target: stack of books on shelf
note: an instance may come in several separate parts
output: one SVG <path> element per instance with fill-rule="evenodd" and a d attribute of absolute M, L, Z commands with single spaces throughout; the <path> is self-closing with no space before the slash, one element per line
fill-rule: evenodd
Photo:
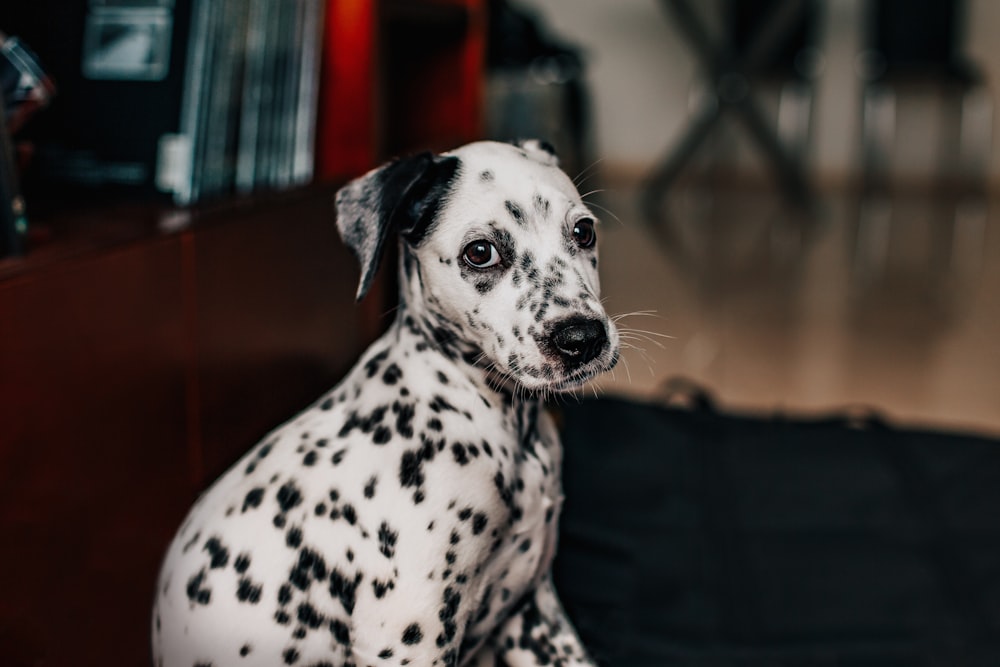
<path fill-rule="evenodd" d="M 156 179 L 157 189 L 172 192 L 177 202 L 185 205 L 203 198 L 234 192 L 245 193 L 261 188 L 284 188 L 310 182 L 313 175 L 323 5 L 322 0 L 194 0 L 178 132 L 163 135 L 159 140 Z"/>
<path fill-rule="evenodd" d="M 290 187 L 312 180 L 319 77 L 326 0 L 85 0 L 73 4 L 58 0 L 35 0 L 14 4 L 2 19 L 6 32 L 21 35 L 39 55 L 60 89 L 55 101 L 24 132 L 36 149 L 24 180 L 36 200 L 70 193 L 125 192 L 148 197 L 165 196 L 182 205 L 229 194 Z"/>

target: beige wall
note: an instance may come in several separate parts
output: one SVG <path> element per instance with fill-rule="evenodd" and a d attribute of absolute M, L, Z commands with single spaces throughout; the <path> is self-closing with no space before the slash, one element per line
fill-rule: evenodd
<path fill-rule="evenodd" d="M 685 128 L 690 100 L 700 72 L 686 44 L 670 24 L 669 17 L 657 0 L 516 0 L 542 15 L 555 33 L 582 46 L 587 54 L 589 83 L 593 99 L 596 148 L 607 164 L 639 174 L 661 158 Z M 826 20 L 822 44 L 826 64 L 817 90 L 811 149 L 813 166 L 821 179 L 837 182 L 856 175 L 860 148 L 860 84 L 855 72 L 855 59 L 862 43 L 859 32 L 865 0 L 827 0 L 823 5 Z M 893 154 L 894 170 L 903 175 L 920 177 L 936 169 L 940 113 L 933 101 L 914 96 L 900 103 L 897 127 L 897 144 Z M 1000 2 L 993 0 L 968 0 L 968 54 L 984 71 L 988 81 L 1000 80 L 1000 41 L 995 37 L 1000 26 Z M 755 164 L 745 141 L 734 131 L 734 161 Z M 990 181 L 1000 185 L 1000 160 L 989 161 Z M 706 3 L 696 3 L 703 11 Z"/>

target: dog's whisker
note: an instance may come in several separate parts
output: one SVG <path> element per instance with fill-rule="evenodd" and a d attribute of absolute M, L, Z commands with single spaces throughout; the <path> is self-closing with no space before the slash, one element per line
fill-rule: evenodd
<path fill-rule="evenodd" d="M 631 377 L 630 367 L 627 359 L 623 354 L 622 361 L 624 365 L 629 385 L 633 384 L 632 375 Z"/>
<path fill-rule="evenodd" d="M 627 345 L 635 349 L 639 350 L 643 353 L 648 351 L 644 348 L 636 344 L 637 343 L 650 344 L 655 345 L 661 349 L 667 349 L 659 341 L 651 340 L 640 337 L 630 337 L 626 335 L 622 337 L 622 344 L 623 346 Z"/>
<path fill-rule="evenodd" d="M 615 314 L 609 318 L 614 322 L 617 322 L 627 317 L 639 316 L 644 317 L 652 317 L 665 320 L 666 318 L 654 310 L 638 310 Z"/>
<path fill-rule="evenodd" d="M 586 193 L 580 195 L 581 200 L 585 200 L 589 196 L 599 194 L 605 192 L 606 190 L 602 188 L 598 188 L 600 189 L 595 189 L 591 190 Z"/>
<path fill-rule="evenodd" d="M 591 201 L 586 202 L 588 207 L 594 207 L 609 214 L 612 218 L 616 220 L 620 225 L 625 226 L 625 224 L 617 214 L 602 205 L 596 203 Z"/>
<path fill-rule="evenodd" d="M 631 334 L 641 335 L 651 337 L 655 337 L 670 340 L 676 340 L 676 336 L 659 332 L 636 328 L 634 327 L 619 327 L 619 332 L 623 332 Z"/>
<path fill-rule="evenodd" d="M 597 173 L 596 168 L 605 158 L 598 158 L 585 168 L 572 179 L 572 182 L 575 187 L 579 188 L 582 183 Z M 591 172 L 589 176 L 587 172 Z"/>

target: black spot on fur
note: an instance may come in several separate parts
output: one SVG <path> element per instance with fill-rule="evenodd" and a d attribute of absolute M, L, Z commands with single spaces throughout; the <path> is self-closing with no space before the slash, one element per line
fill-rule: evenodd
<path fill-rule="evenodd" d="M 364 365 L 367 377 L 371 379 L 378 373 L 381 363 L 389 356 L 389 349 L 384 349 L 370 358 Z"/>
<path fill-rule="evenodd" d="M 297 618 L 300 623 L 312 629 L 317 629 L 322 625 L 325 620 L 321 614 L 309 603 L 301 603 L 297 610 Z"/>
<path fill-rule="evenodd" d="M 241 511 L 244 512 L 251 508 L 256 508 L 260 506 L 264 495 L 264 489 L 260 487 L 253 488 L 246 494 Z"/>
<path fill-rule="evenodd" d="M 403 487 L 418 486 L 423 485 L 424 477 L 422 471 L 422 461 L 418 453 L 412 450 L 404 452 L 400 465 L 400 482 Z"/>
<path fill-rule="evenodd" d="M 494 180 L 495 177 L 493 172 L 490 170 L 484 170 L 479 174 L 481 181 L 488 182 Z"/>
<path fill-rule="evenodd" d="M 452 445 L 452 451 L 455 461 L 462 466 L 469 464 L 469 458 L 465 446 L 457 442 Z"/>
<path fill-rule="evenodd" d="M 379 425 L 375 430 L 372 436 L 373 444 L 379 445 L 383 445 L 389 442 L 392 437 L 392 430 L 383 425 Z"/>
<path fill-rule="evenodd" d="M 395 547 L 398 537 L 398 532 L 391 529 L 387 523 L 383 521 L 380 526 L 378 531 L 379 549 L 382 554 L 388 558 L 393 558 L 395 551 Z"/>
<path fill-rule="evenodd" d="M 229 559 L 229 553 L 227 548 L 222 545 L 218 537 L 213 537 L 205 542 L 204 551 L 208 552 L 211 558 L 210 563 L 210 569 L 224 568 L 228 563 Z"/>
<path fill-rule="evenodd" d="M 376 485 L 378 480 L 376 476 L 372 476 L 368 481 L 365 486 L 363 490 L 364 496 L 369 499 L 373 498 L 375 494 Z"/>
<path fill-rule="evenodd" d="M 357 516 L 355 508 L 349 504 L 345 504 L 342 510 L 342 514 L 345 520 L 351 525 L 355 525 L 357 521 Z"/>
<path fill-rule="evenodd" d="M 394 582 L 383 582 L 376 579 L 372 583 L 373 593 L 377 599 L 381 599 L 386 595 L 388 591 L 394 588 Z"/>
<path fill-rule="evenodd" d="M 550 204 L 549 200 L 536 193 L 533 199 L 533 203 L 536 211 L 544 218 L 548 217 L 550 210 Z"/>
<path fill-rule="evenodd" d="M 386 369 L 382 377 L 383 382 L 388 385 L 395 385 L 402 377 L 402 371 L 395 363 L 391 363 Z"/>
<path fill-rule="evenodd" d="M 331 596 L 339 600 L 343 608 L 349 615 L 353 613 L 356 601 L 356 593 L 358 585 L 362 582 L 363 574 L 357 573 L 353 579 L 349 579 L 335 568 L 330 575 L 330 592 Z"/>
<path fill-rule="evenodd" d="M 472 529 L 474 535 L 478 535 L 483 532 L 488 522 L 488 518 L 485 514 L 480 512 L 475 514 L 473 518 Z"/>
<path fill-rule="evenodd" d="M 238 556 L 234 562 L 234 568 L 237 573 L 241 574 L 245 573 L 248 569 L 250 565 L 250 555 L 247 553 L 243 553 Z"/>
<path fill-rule="evenodd" d="M 193 602 L 203 605 L 209 604 L 211 597 L 211 590 L 202 586 L 206 575 L 205 569 L 202 569 L 195 575 L 189 579 L 186 588 L 186 592 L 189 599 Z"/>
<path fill-rule="evenodd" d="M 442 623 L 443 627 L 443 631 L 437 638 L 436 642 L 439 647 L 443 647 L 453 640 L 457 631 L 457 625 L 455 620 L 461 600 L 461 594 L 450 586 L 445 589 L 443 594 L 442 607 L 439 609 L 438 616 Z"/>
<path fill-rule="evenodd" d="M 331 633 L 339 644 L 346 646 L 351 643 L 349 627 L 343 622 L 334 618 L 329 625 Z"/>
<path fill-rule="evenodd" d="M 396 411 L 396 431 L 405 438 L 412 438 L 414 432 L 412 422 L 415 415 L 415 406 L 411 404 L 397 404 L 400 407 Z"/>
<path fill-rule="evenodd" d="M 244 577 L 239 580 L 237 591 L 237 597 L 240 602 L 248 602 L 251 604 L 257 604 L 260 600 L 262 589 L 260 585 L 253 584 L 249 578 Z"/>
<path fill-rule="evenodd" d="M 505 208 L 517 224 L 522 226 L 526 224 L 524 213 L 520 206 L 510 200 L 505 200 Z"/>
<path fill-rule="evenodd" d="M 290 480 L 280 487 L 277 494 L 277 500 L 282 512 L 286 513 L 300 504 L 302 500 L 301 493 Z"/>
<path fill-rule="evenodd" d="M 440 395 L 436 395 L 429 406 L 431 410 L 435 412 L 450 411 L 456 411 L 458 410 Z"/>
<path fill-rule="evenodd" d="M 420 627 L 417 623 L 413 623 L 405 629 L 402 635 L 402 642 L 406 645 L 410 646 L 418 644 L 423 640 L 423 634 Z"/>
<path fill-rule="evenodd" d="M 307 590 L 313 580 L 323 582 L 327 576 L 327 567 L 324 559 L 320 554 L 307 548 L 302 548 L 299 553 L 299 558 L 295 566 L 290 573 L 289 578 L 290 583 L 303 591 Z"/>

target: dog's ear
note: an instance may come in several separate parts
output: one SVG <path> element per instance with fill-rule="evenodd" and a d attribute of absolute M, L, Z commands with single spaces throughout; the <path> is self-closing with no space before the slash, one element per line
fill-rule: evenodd
<path fill-rule="evenodd" d="M 458 167 L 458 158 L 451 156 L 437 156 L 428 152 L 396 160 L 373 170 L 345 185 L 336 193 L 336 217 L 338 230 L 346 245 L 351 248 L 360 263 L 361 275 L 356 298 L 359 302 L 366 294 L 374 278 L 382 257 L 386 240 L 392 233 L 399 233 L 416 246 L 434 222 L 443 197 L 447 194 Z"/>
<path fill-rule="evenodd" d="M 547 141 L 539 139 L 522 139 L 513 143 L 525 151 L 528 157 L 547 166 L 559 167 L 558 157 L 552 144 Z"/>

